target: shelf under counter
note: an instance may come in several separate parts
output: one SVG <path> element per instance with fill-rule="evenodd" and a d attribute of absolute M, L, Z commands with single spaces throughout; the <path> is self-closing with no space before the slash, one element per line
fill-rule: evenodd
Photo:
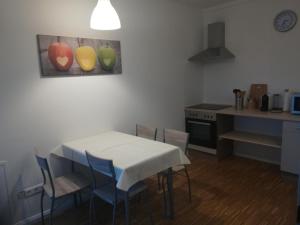
<path fill-rule="evenodd" d="M 279 149 L 281 149 L 281 138 L 279 137 L 272 136 L 261 134 L 247 132 L 241 131 L 232 131 L 219 135 L 219 139 L 224 139 L 231 140 L 235 141 L 248 143 L 260 145 L 274 148 Z"/>

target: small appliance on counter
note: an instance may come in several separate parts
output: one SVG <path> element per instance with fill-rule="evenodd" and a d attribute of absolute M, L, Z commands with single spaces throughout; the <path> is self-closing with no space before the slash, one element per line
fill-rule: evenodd
<path fill-rule="evenodd" d="M 300 93 L 293 93 L 291 96 L 291 113 L 296 115 L 300 115 Z"/>
<path fill-rule="evenodd" d="M 284 112 L 283 111 L 283 102 L 282 95 L 280 94 L 273 94 L 272 99 L 272 107 L 271 112 L 278 113 Z"/>

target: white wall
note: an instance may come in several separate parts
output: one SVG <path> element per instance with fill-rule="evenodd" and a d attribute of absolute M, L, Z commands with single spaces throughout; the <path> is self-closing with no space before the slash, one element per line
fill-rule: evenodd
<path fill-rule="evenodd" d="M 0 53 L 0 160 L 8 160 L 8 176 L 10 193 L 13 200 L 14 222 L 39 212 L 38 197 L 22 201 L 15 199 L 16 191 L 41 182 L 41 177 L 33 157 L 32 151 L 34 146 L 43 146 L 48 150 L 67 140 L 96 133 L 104 129 L 114 129 L 132 133 L 137 122 L 160 128 L 168 127 L 184 129 L 184 105 L 201 100 L 201 68 L 189 64 L 186 59 L 201 47 L 201 20 L 199 10 L 166 0 L 140 0 L 112 1 L 121 18 L 122 26 L 121 31 L 105 32 L 93 31 L 89 29 L 89 16 L 97 1 L 75 0 L 29 0 L 25 1 L 11 0 L 3 0 L 0 9 L 0 28 L 1 32 Z M 123 75 L 65 78 L 40 78 L 36 39 L 36 34 L 43 34 L 121 40 L 123 71 Z"/>
<path fill-rule="evenodd" d="M 232 90 L 235 88 L 243 89 L 248 91 L 252 83 L 267 83 L 271 93 L 280 92 L 287 88 L 300 91 L 300 53 L 299 49 L 300 31 L 300 23 L 291 31 L 286 33 L 280 33 L 276 31 L 273 26 L 273 20 L 280 11 L 287 9 L 294 9 L 300 18 L 300 1 L 296 0 L 238 0 L 233 3 L 213 8 L 203 11 L 204 28 L 207 29 L 207 24 L 223 20 L 226 24 L 226 45 L 236 56 L 235 60 L 226 62 L 205 65 L 203 70 L 204 80 L 204 90 L 203 97 L 204 101 L 230 104 L 234 105 L 234 97 Z M 276 150 L 261 148 L 253 145 L 237 144 L 236 154 L 276 163 L 280 163 L 280 152 Z M 253 130 L 273 135 L 280 135 L 281 129 L 281 124 L 273 123 L 269 121 L 253 120 L 246 120 L 239 118 L 235 121 L 238 129 L 246 129 L 250 127 Z M 207 43 L 206 35 L 204 35 L 204 42 Z M 271 131 L 268 127 L 272 127 Z"/>
<path fill-rule="evenodd" d="M 218 21 L 224 21 L 226 24 L 226 46 L 236 55 L 236 59 L 232 62 L 225 62 L 217 64 L 206 65 L 204 69 L 204 101 L 217 101 L 221 103 L 227 103 L 234 104 L 234 99 L 232 91 L 235 88 L 249 90 L 251 83 L 267 83 L 271 92 L 282 92 L 286 88 L 300 90 L 300 78 L 299 74 L 300 68 L 299 60 L 300 56 L 299 46 L 300 32 L 300 23 L 293 30 L 287 33 L 280 33 L 276 31 L 273 26 L 273 20 L 280 11 L 286 9 L 293 9 L 300 17 L 300 2 L 297 0 L 240 0 L 234 4 L 230 4 L 204 11 L 204 28 L 207 24 Z"/>

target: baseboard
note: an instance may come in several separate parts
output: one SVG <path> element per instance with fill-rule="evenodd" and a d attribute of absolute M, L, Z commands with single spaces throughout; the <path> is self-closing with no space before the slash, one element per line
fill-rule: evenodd
<path fill-rule="evenodd" d="M 14 224 L 17 225 L 27 225 L 35 223 L 40 221 L 41 219 L 41 214 L 40 212 L 36 214 L 31 216 L 19 221 L 16 223 Z M 50 209 L 48 209 L 44 211 L 44 216 L 48 216 L 50 213 Z"/>
<path fill-rule="evenodd" d="M 15 225 L 28 225 L 36 223 L 40 221 L 41 221 L 41 214 L 39 211 L 37 214 L 30 216 L 21 220 L 14 224 Z M 56 206 L 57 208 L 56 210 L 55 208 L 54 215 L 56 216 L 62 214 L 64 211 L 73 207 L 73 200 L 68 200 Z M 44 217 L 46 221 L 47 219 L 47 215 L 48 217 L 50 213 L 50 209 L 46 209 L 48 210 L 44 210 Z"/>
<path fill-rule="evenodd" d="M 234 155 L 239 157 L 251 159 L 264 162 L 271 164 L 278 165 L 280 165 L 280 162 L 275 161 L 262 158 L 253 156 L 251 155 L 249 155 L 241 153 L 234 153 Z"/>
<path fill-rule="evenodd" d="M 216 155 L 216 149 L 213 149 L 201 146 L 198 146 L 190 144 L 189 143 L 188 148 L 199 151 L 207 153 L 214 155 Z"/>
<path fill-rule="evenodd" d="M 61 214 L 67 210 L 72 208 L 74 205 L 73 198 L 66 200 L 61 199 L 64 201 L 60 202 L 57 202 L 57 205 L 54 207 L 56 208 L 54 211 L 54 216 L 60 215 Z M 41 214 L 39 211 L 37 214 L 30 216 L 19 221 L 14 224 L 15 225 L 28 225 L 36 223 L 40 221 L 41 221 Z M 88 193 L 86 196 L 84 192 L 82 192 L 82 203 L 83 203 L 88 200 L 90 195 Z M 50 209 L 46 209 L 48 210 L 44 210 L 44 214 L 45 220 L 46 220 L 50 213 Z"/>

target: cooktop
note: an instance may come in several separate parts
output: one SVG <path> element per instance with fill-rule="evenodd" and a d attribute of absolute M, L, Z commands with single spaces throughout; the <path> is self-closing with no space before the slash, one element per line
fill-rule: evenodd
<path fill-rule="evenodd" d="M 228 105 L 224 105 L 216 104 L 210 104 L 204 103 L 202 104 L 197 105 L 186 107 L 189 109 L 197 109 L 212 110 L 219 110 L 224 109 L 232 106 Z"/>

